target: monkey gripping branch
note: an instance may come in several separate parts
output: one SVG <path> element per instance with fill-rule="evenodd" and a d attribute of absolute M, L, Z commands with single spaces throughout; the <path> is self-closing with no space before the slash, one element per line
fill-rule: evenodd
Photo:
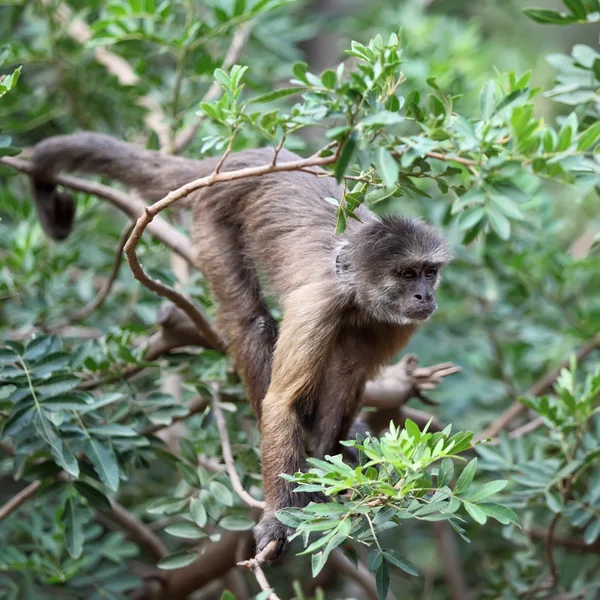
<path fill-rule="evenodd" d="M 296 170 L 317 178 L 333 177 L 345 187 L 342 198 L 327 198 L 335 205 L 337 234 L 342 234 L 361 216 L 360 205 L 374 206 L 387 198 L 408 195 L 428 197 L 431 182 L 444 194 L 451 190 L 455 199 L 448 207 L 447 220 L 456 220 L 467 244 L 481 233 L 493 232 L 505 240 L 511 235 L 511 222 L 522 219 L 523 192 L 512 179 L 514 164 L 533 175 L 569 182 L 581 174 L 598 176 L 597 166 L 589 160 L 589 150 L 598 140 L 600 133 L 594 126 L 580 133 L 576 115 L 569 116 L 558 131 L 534 118 L 532 100 L 537 91 L 528 88 L 529 75 L 509 75 L 504 84 L 488 83 L 481 95 L 481 117 L 468 121 L 454 113 L 453 101 L 430 79 L 431 94 L 423 101 L 414 91 L 402 96 L 399 39 L 393 34 L 386 45 L 379 36 L 366 47 L 354 42 L 350 53 L 358 62 L 357 70 L 347 75 L 343 66 L 315 76 L 301 63 L 294 66 L 294 87 L 242 102 L 244 68 L 234 66 L 229 73 L 219 70 L 214 74 L 225 94 L 220 100 L 200 106 L 204 113 L 222 127 L 222 133 L 206 141 L 205 149 L 225 150 L 210 174 L 182 186 L 147 209 L 137 223 L 126 249 L 134 274 L 149 287 L 178 303 L 200 330 L 206 323 L 189 300 L 181 304 L 181 295 L 145 274 L 135 252 L 145 228 L 161 210 L 196 190 L 243 179 Z M 376 547 L 369 558 L 369 568 L 376 572 L 379 597 L 386 597 L 390 564 L 413 576 L 417 571 L 407 559 L 381 546 L 377 534 L 400 523 L 400 519 L 447 520 L 460 535 L 466 535 L 457 512 L 462 506 L 470 517 L 483 525 L 489 515 L 504 524 L 518 522 L 509 508 L 488 502 L 490 496 L 505 487 L 506 481 L 493 481 L 472 488 L 477 459 L 470 461 L 452 488 L 453 458 L 470 447 L 471 433 L 430 432 L 408 420 L 402 432 L 393 425 L 382 439 L 369 437 L 344 444 L 357 453 L 360 465 L 353 469 L 336 455 L 309 460 L 310 471 L 284 478 L 300 486 L 298 493 L 325 493 L 332 501 L 278 511 L 277 519 L 303 536 L 316 575 L 322 569 L 331 551 L 347 539 Z M 64 535 L 70 555 L 81 557 L 88 502 L 110 511 L 107 495 L 116 492 L 128 469 L 127 457 L 136 447 L 149 458 L 162 452 L 151 436 L 145 434 L 159 409 L 166 409 L 172 421 L 178 409 L 151 395 L 124 413 L 117 407 L 125 398 L 112 394 L 96 396 L 76 390 L 79 382 L 72 369 L 97 369 L 107 357 L 99 355 L 68 356 L 56 338 L 39 338 L 26 345 L 8 343 L 2 356 L 3 402 L 8 411 L 2 434 L 13 440 L 15 453 L 30 477 L 39 471 L 40 465 L 27 460 L 33 446 L 44 458 L 48 488 L 59 485 L 64 496 Z M 175 496 L 154 502 L 150 514 L 184 518 L 166 526 L 166 532 L 182 538 L 216 542 L 218 535 L 207 529 L 208 522 L 237 532 L 253 526 L 219 465 L 213 473 L 197 464 L 197 448 L 184 446 L 177 466 L 185 483 Z M 252 126 L 273 142 L 272 160 L 249 168 L 224 170 L 240 130 Z M 330 144 L 307 160 L 282 161 L 286 137 L 311 124 L 327 127 Z M 267 103 L 300 93 L 304 100 L 289 111 L 250 112 L 250 107 Z M 164 558 L 159 565 L 167 569 L 181 568 L 195 560 L 196 554 L 184 550 Z M 228 454 L 222 427 L 220 438 L 226 463 Z M 310 544 L 308 538 L 312 532 L 325 532 Z M 241 485 L 254 485 L 253 477 L 244 477 Z M 215 358 L 205 354 L 200 359 L 209 363 Z M 104 411 L 108 410 L 112 420 L 106 424 Z M 332 166 L 332 172 L 315 168 Z"/>

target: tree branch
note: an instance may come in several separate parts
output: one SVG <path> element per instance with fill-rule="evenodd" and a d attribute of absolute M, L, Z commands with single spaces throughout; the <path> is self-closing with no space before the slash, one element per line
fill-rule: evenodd
<path fill-rule="evenodd" d="M 356 567 L 339 548 L 332 552 L 328 562 L 337 570 L 347 577 L 355 581 L 360 586 L 364 593 L 363 600 L 378 600 L 379 598 L 374 580 L 372 575 L 364 565 L 359 561 Z"/>
<path fill-rule="evenodd" d="M 158 561 L 168 554 L 168 550 L 164 544 L 148 526 L 141 521 L 134 515 L 117 502 L 111 502 L 112 508 L 110 515 L 129 535 L 139 546 L 145 548 L 154 561 Z"/>
<path fill-rule="evenodd" d="M 239 562 L 237 566 L 245 567 L 251 570 L 260 586 L 264 592 L 271 592 L 267 595 L 268 600 L 281 600 L 273 591 L 262 569 L 262 565 L 267 562 L 275 551 L 278 543 L 276 540 L 273 540 L 255 557 L 245 561 Z"/>
<path fill-rule="evenodd" d="M 41 481 L 34 481 L 15 495 L 5 504 L 0 509 L 0 522 L 17 509 L 29 499 L 36 495 L 41 485 Z"/>
<path fill-rule="evenodd" d="M 223 457 L 232 486 L 234 490 L 237 494 L 248 506 L 257 508 L 264 509 L 265 503 L 254 498 L 245 490 L 239 478 L 233 457 L 225 419 L 220 403 L 221 398 L 219 393 L 216 389 L 214 392 L 212 406 L 218 430 L 221 443 Z"/>
<path fill-rule="evenodd" d="M 474 442 L 496 437 L 511 421 L 524 412 L 526 407 L 517 399 L 513 404 L 482 432 L 474 437 Z M 544 374 L 524 395 L 539 396 L 550 391 L 563 368 L 569 367 L 570 363 L 570 358 L 563 361 L 560 365 Z M 600 344 L 600 333 L 598 333 L 575 354 L 578 361 L 582 360 L 595 350 Z"/>

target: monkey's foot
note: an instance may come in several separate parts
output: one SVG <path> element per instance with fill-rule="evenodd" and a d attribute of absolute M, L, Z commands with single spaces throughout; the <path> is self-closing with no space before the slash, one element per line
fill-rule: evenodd
<path fill-rule="evenodd" d="M 265 562 L 275 561 L 285 554 L 289 543 L 288 538 L 294 533 L 294 529 L 285 525 L 277 519 L 274 513 L 265 513 L 259 523 L 254 527 L 253 531 L 256 544 L 256 555 L 260 555 L 270 542 L 275 542 L 274 547 L 269 556 L 265 557 Z"/>

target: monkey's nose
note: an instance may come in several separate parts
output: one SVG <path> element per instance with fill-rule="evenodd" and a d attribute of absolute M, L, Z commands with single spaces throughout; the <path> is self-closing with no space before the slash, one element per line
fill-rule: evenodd
<path fill-rule="evenodd" d="M 429 293 L 425 293 L 424 295 L 422 294 L 416 294 L 415 293 L 414 298 L 420 302 L 424 301 L 428 302 L 432 302 L 433 300 L 433 295 Z"/>

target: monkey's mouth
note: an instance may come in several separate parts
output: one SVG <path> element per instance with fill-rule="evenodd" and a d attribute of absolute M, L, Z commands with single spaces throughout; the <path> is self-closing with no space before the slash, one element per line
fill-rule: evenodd
<path fill-rule="evenodd" d="M 437 305 L 423 307 L 421 306 L 407 309 L 404 313 L 405 316 L 413 320 L 418 321 L 424 321 L 431 317 L 437 308 Z"/>

